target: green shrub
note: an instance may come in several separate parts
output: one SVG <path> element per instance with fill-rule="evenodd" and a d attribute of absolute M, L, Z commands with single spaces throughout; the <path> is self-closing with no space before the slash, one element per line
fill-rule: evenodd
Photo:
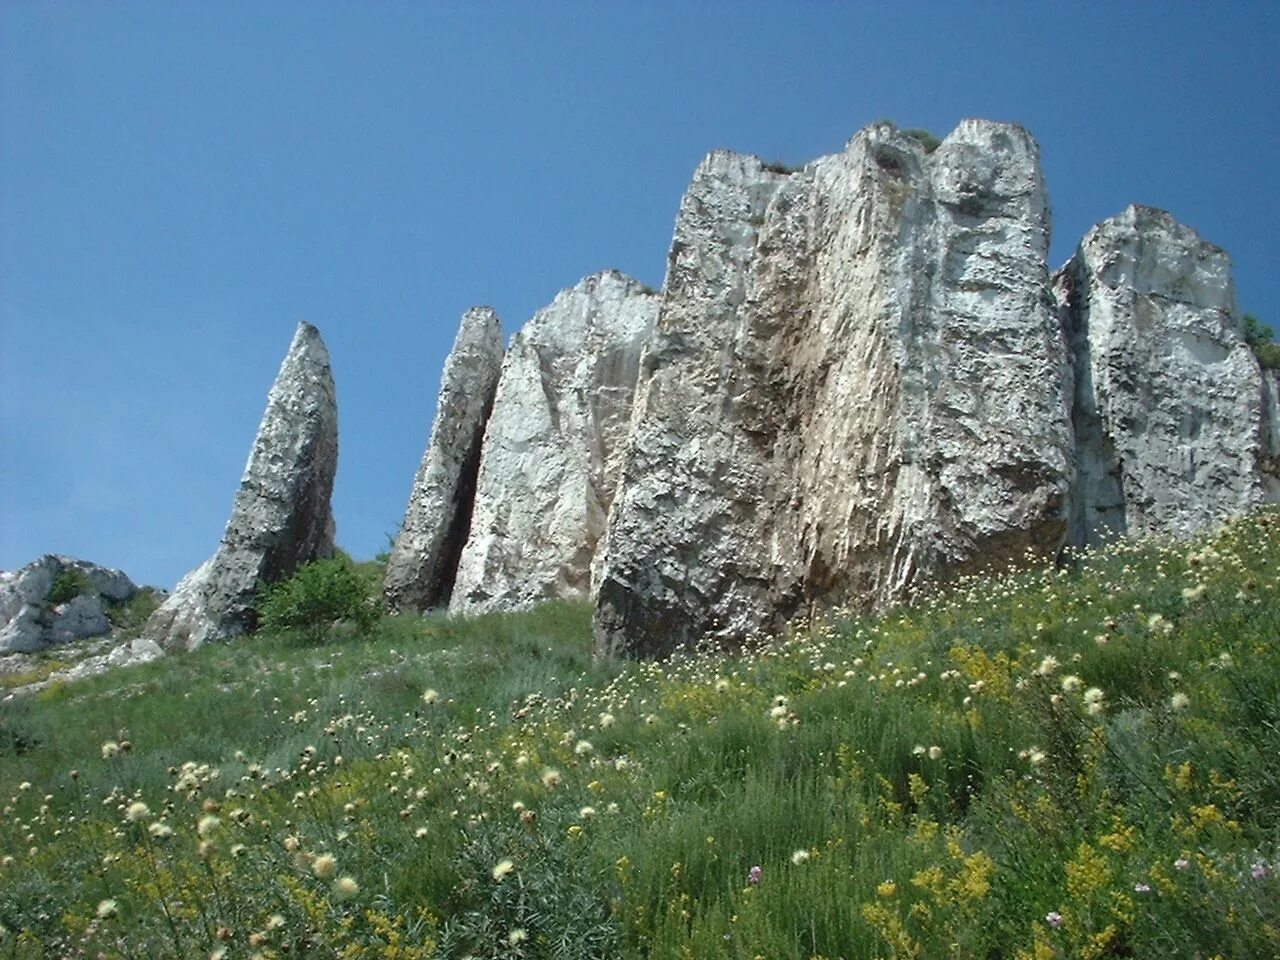
<path fill-rule="evenodd" d="M 1268 369 L 1280 369 L 1280 344 L 1273 342 L 1273 332 L 1254 315 L 1246 313 L 1243 318 L 1243 335 L 1262 367 Z"/>
<path fill-rule="evenodd" d="M 73 569 L 65 569 L 56 576 L 46 597 L 47 601 L 52 607 L 68 602 L 78 596 L 93 592 L 92 584 L 84 573 Z"/>
<path fill-rule="evenodd" d="M 340 621 L 351 622 L 361 635 L 367 635 L 381 618 L 381 608 L 375 593 L 373 582 L 359 570 L 345 554 L 303 565 L 289 579 L 261 588 L 257 610 L 260 626 L 272 630 L 296 630 L 313 643 L 323 641 L 331 628 Z"/>
<path fill-rule="evenodd" d="M 113 628 L 128 632 L 135 631 L 142 627 L 159 606 L 163 598 L 160 592 L 153 587 L 143 586 L 129 600 L 106 603 L 105 613 Z"/>
<path fill-rule="evenodd" d="M 904 135 L 912 138 L 921 143 L 927 153 L 931 154 L 940 146 L 942 141 L 930 132 L 924 129 L 915 128 L 902 131 Z"/>

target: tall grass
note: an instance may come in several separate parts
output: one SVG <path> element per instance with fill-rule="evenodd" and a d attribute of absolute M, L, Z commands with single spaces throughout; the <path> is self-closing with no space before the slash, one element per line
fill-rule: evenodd
<path fill-rule="evenodd" d="M 319 649 L 261 635 L 6 703 L 0 710 L 0 925 L 0 956 L 630 957 L 717 958 L 1027 957 L 1280 957 L 1280 657 L 1280 514 L 1264 511 L 1191 544 L 1129 543 L 1072 562 L 968 583 L 880 617 L 831 616 L 748 653 L 681 655 L 655 665 L 590 661 L 588 610 L 556 603 L 525 614 L 465 620 L 388 619 L 370 642 L 350 638 Z"/>

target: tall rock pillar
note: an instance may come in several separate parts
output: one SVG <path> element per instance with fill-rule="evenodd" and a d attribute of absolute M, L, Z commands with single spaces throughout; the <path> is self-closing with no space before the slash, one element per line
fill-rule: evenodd
<path fill-rule="evenodd" d="M 272 583 L 290 576 L 298 566 L 332 553 L 334 532 L 331 502 L 338 452 L 336 399 L 329 356 L 317 328 L 301 322 L 274 383 L 219 548 L 211 558 L 183 579 L 171 596 L 148 620 L 143 633 L 168 648 L 188 648 L 241 633 L 254 626 L 254 600 L 259 583 Z"/>
<path fill-rule="evenodd" d="M 458 560 L 469 530 L 482 440 L 493 402 L 504 351 L 501 319 L 490 307 L 475 307 L 465 313 L 453 347 L 445 362 L 431 436 L 414 483 L 401 527 L 387 564 L 384 593 L 391 610 L 423 610 L 447 605 L 453 588 Z"/>

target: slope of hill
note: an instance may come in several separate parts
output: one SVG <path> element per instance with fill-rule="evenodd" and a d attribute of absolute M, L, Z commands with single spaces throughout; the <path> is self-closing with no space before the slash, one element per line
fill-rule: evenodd
<path fill-rule="evenodd" d="M 590 610 L 569 604 L 471 620 L 389 618 L 372 641 L 340 640 L 320 648 L 260 634 L 0 704 L 0 957 L 623 957 L 770 958 L 975 957 L 1255 957 L 1280 955 L 1280 513 L 1269 509 L 1191 543 L 1138 542 L 1080 556 L 1071 563 L 964 582 L 906 609 L 799 625 L 774 642 L 734 653 L 687 652 L 656 664 L 590 660 Z"/>

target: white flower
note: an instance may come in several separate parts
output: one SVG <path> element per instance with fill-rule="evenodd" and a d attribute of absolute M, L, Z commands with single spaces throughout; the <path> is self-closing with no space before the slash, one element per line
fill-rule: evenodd
<path fill-rule="evenodd" d="M 1073 674 L 1064 676 L 1061 682 L 1061 687 L 1064 693 L 1072 693 L 1081 687 L 1083 682 L 1079 676 Z"/>
<path fill-rule="evenodd" d="M 1180 691 L 1172 695 L 1170 702 L 1170 707 L 1174 712 L 1183 710 L 1190 704 L 1190 697 L 1185 693 Z"/>
<path fill-rule="evenodd" d="M 335 900 L 343 901 L 350 899 L 356 895 L 359 891 L 358 883 L 351 876 L 343 876 L 334 882 L 331 889 Z"/>
<path fill-rule="evenodd" d="M 439 693 L 435 689 L 429 688 L 422 695 L 422 700 L 425 704 L 430 705 L 437 703 L 440 697 Z"/>
<path fill-rule="evenodd" d="M 932 745 L 928 751 L 928 755 L 931 760 L 939 760 L 943 755 L 943 749 L 937 745 Z"/>
<path fill-rule="evenodd" d="M 118 912 L 118 905 L 116 900 L 112 899 L 103 899 L 98 905 L 96 909 L 96 914 L 99 919 L 109 919 L 115 917 Z"/>
<path fill-rule="evenodd" d="M 139 801 L 135 801 L 127 807 L 125 817 L 128 822 L 135 823 L 144 819 L 150 814 L 150 810 L 146 803 Z"/>
<path fill-rule="evenodd" d="M 811 856 L 810 851 L 806 849 L 797 849 L 790 855 L 791 863 L 798 866 L 807 862 Z"/>
<path fill-rule="evenodd" d="M 331 879 L 336 873 L 336 860 L 331 854 L 323 854 L 316 857 L 312 863 L 312 872 L 318 878 L 324 880 Z"/>
<path fill-rule="evenodd" d="M 589 741 L 581 740 L 575 745 L 574 752 L 576 756 L 585 756 L 591 754 L 594 750 L 593 746 Z"/>
<path fill-rule="evenodd" d="M 1048 676 L 1052 674 L 1057 670 L 1059 663 L 1056 657 L 1050 655 L 1043 658 L 1038 667 L 1036 668 L 1035 673 L 1041 676 Z"/>

